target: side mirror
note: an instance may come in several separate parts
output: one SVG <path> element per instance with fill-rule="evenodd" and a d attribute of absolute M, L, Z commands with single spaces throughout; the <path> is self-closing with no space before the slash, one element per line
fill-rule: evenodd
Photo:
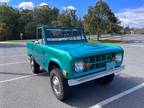
<path fill-rule="evenodd" d="M 36 44 L 40 44 L 45 45 L 45 43 L 44 39 L 40 39 L 35 41 Z"/>
<path fill-rule="evenodd" d="M 36 39 L 35 44 L 40 44 L 39 40 L 37 40 Z"/>

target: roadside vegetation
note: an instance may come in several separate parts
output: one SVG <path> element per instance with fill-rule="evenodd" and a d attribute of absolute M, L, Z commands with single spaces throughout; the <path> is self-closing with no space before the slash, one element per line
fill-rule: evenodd
<path fill-rule="evenodd" d="M 83 18 L 79 18 L 77 15 L 77 11 L 76 10 L 68 9 L 61 11 L 57 8 L 46 5 L 37 7 L 31 10 L 14 8 L 6 5 L 1 5 L 0 8 L 0 41 L 10 40 L 29 39 L 34 39 L 35 37 L 35 31 L 37 26 L 49 25 L 50 26 L 77 26 L 82 27 L 85 31 L 87 35 L 97 35 L 97 40 L 99 40 L 102 33 L 103 34 L 112 34 L 110 35 L 122 33 L 123 28 L 120 26 L 120 22 L 110 8 L 107 3 L 101 0 L 99 0 L 94 7 L 90 6 L 89 5 L 88 12 Z"/>

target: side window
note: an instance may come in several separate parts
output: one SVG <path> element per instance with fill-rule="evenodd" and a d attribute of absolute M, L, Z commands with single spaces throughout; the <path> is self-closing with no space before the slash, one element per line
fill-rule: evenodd
<path fill-rule="evenodd" d="M 36 41 L 37 43 L 45 45 L 45 42 L 42 36 L 42 29 L 41 28 L 37 30 L 37 39 L 39 40 Z"/>
<path fill-rule="evenodd" d="M 40 39 L 42 39 L 42 30 L 40 29 L 38 29 L 38 34 L 37 38 Z"/>

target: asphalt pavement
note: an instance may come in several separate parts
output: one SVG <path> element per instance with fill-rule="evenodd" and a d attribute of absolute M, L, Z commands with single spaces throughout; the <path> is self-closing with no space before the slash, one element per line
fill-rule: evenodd
<path fill-rule="evenodd" d="M 49 74 L 34 75 L 31 71 L 28 61 L 26 53 L 26 49 L 24 45 L 0 44 L 0 108 L 69 108 L 73 107 L 80 108 L 90 108 L 88 107 L 95 108 L 142 108 L 144 105 L 144 35 L 137 35 L 130 37 L 124 39 L 126 40 L 134 40 L 125 44 L 119 44 L 124 48 L 125 52 L 124 64 L 126 65 L 126 69 L 120 74 L 116 75 L 116 76 L 113 82 L 107 85 L 103 86 L 96 83 L 92 81 L 87 83 L 76 86 L 71 88 L 71 97 L 63 102 L 56 99 L 52 92 L 49 80 Z M 133 41 L 136 40 L 137 42 Z M 137 41 L 140 40 L 140 42 Z"/>

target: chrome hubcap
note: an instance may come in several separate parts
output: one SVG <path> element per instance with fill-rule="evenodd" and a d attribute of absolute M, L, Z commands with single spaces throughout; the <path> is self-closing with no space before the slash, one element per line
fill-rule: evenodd
<path fill-rule="evenodd" d="M 52 80 L 53 85 L 53 89 L 56 94 L 56 95 L 60 95 L 61 91 L 61 88 L 59 80 L 57 76 L 54 76 Z"/>

